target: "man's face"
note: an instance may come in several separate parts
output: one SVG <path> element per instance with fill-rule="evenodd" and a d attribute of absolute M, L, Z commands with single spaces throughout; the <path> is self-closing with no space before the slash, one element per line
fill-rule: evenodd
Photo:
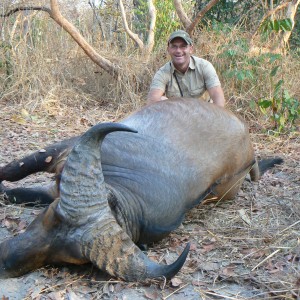
<path fill-rule="evenodd" d="M 175 67 L 186 67 L 189 65 L 190 57 L 193 51 L 193 47 L 192 45 L 188 45 L 183 39 L 179 38 L 174 38 L 169 44 L 167 50 L 170 56 Z"/>

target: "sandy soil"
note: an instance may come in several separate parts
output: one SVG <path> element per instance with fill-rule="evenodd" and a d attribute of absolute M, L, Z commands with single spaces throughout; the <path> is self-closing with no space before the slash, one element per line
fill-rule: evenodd
<path fill-rule="evenodd" d="M 245 182 L 238 196 L 232 201 L 199 205 L 188 214 L 184 223 L 173 233 L 159 244 L 151 245 L 147 255 L 155 260 L 166 263 L 172 262 L 187 242 L 191 241 L 191 248 L 187 261 L 179 274 L 172 281 L 153 280 L 142 283 L 128 283 L 112 278 L 89 265 L 77 266 L 46 267 L 21 277 L 0 280 L 0 298 L 7 299 L 174 299 L 300 299 L 300 277 L 300 203 L 299 181 L 300 177 L 299 156 L 299 136 L 278 138 L 272 138 L 252 133 L 252 137 L 259 157 L 282 156 L 285 160 L 284 164 L 265 174 L 258 183 Z M 83 132 L 90 124 L 117 118 L 110 112 L 82 111 L 74 112 L 73 116 L 81 115 L 65 122 L 63 116 L 49 117 L 45 118 L 40 115 L 30 116 L 19 108 L 2 105 L 0 116 L 0 161 L 1 165 L 41 148 L 50 143 Z M 5 204 L 0 198 L 0 241 L 23 231 L 29 223 L 39 213 L 39 208 L 28 208 Z M 15 184 L 5 183 L 11 186 L 27 186 L 33 183 L 42 184 L 52 177 L 38 174 L 29 177 Z"/>

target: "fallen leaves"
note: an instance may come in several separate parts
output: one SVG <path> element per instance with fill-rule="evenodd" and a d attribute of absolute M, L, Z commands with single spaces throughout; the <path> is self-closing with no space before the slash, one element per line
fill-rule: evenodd
<path fill-rule="evenodd" d="M 160 299 L 160 294 L 158 290 L 154 288 L 150 288 L 150 289 L 145 291 L 144 294 L 147 299 L 156 300 L 156 299 Z"/>
<path fill-rule="evenodd" d="M 216 249 L 217 246 L 215 242 L 211 242 L 206 244 L 204 242 L 201 246 L 201 250 L 200 251 L 202 254 L 207 253 L 215 249 Z"/>
<path fill-rule="evenodd" d="M 230 277 L 236 275 L 235 272 L 236 266 L 235 264 L 231 264 L 221 270 L 221 274 L 225 276 L 226 277 Z"/>
<path fill-rule="evenodd" d="M 27 226 L 27 225 L 26 221 L 22 220 L 18 217 L 13 217 L 7 216 L 1 221 L 1 225 L 6 228 L 10 231 L 15 234 L 15 233 L 19 233 L 24 232 Z"/>
<path fill-rule="evenodd" d="M 259 259 L 266 255 L 266 250 L 262 249 L 250 248 L 245 248 L 240 250 L 243 255 L 246 255 L 242 258 L 244 259 L 248 258 L 255 259 Z"/>
<path fill-rule="evenodd" d="M 251 226 L 251 221 L 246 211 L 244 210 L 246 209 L 242 209 L 238 210 L 238 213 L 241 218 L 247 225 Z"/>
<path fill-rule="evenodd" d="M 175 277 L 170 280 L 171 286 L 175 287 L 179 287 L 183 282 L 182 280 L 176 277 Z"/>

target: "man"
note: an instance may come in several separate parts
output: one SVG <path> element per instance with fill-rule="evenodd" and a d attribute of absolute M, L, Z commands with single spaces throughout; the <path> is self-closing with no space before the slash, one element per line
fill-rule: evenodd
<path fill-rule="evenodd" d="M 212 64 L 206 60 L 192 55 L 193 51 L 193 42 L 188 33 L 182 30 L 179 30 L 172 33 L 169 37 L 167 51 L 171 57 L 171 61 L 161 67 L 155 75 L 151 84 L 147 100 L 148 104 L 174 97 L 186 97 L 199 98 L 207 91 L 212 102 L 217 105 L 224 107 L 225 103 L 224 94 L 217 74 Z"/>

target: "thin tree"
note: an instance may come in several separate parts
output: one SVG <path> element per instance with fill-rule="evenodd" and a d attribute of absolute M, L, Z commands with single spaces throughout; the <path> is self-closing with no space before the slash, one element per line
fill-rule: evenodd
<path fill-rule="evenodd" d="M 181 0 L 174 0 L 174 6 L 178 16 L 182 23 L 185 29 L 185 31 L 192 35 L 192 34 L 194 30 L 197 25 L 208 11 L 220 1 L 221 0 L 211 0 L 202 10 L 197 13 L 196 17 L 192 20 L 188 17 L 183 8 Z"/>

